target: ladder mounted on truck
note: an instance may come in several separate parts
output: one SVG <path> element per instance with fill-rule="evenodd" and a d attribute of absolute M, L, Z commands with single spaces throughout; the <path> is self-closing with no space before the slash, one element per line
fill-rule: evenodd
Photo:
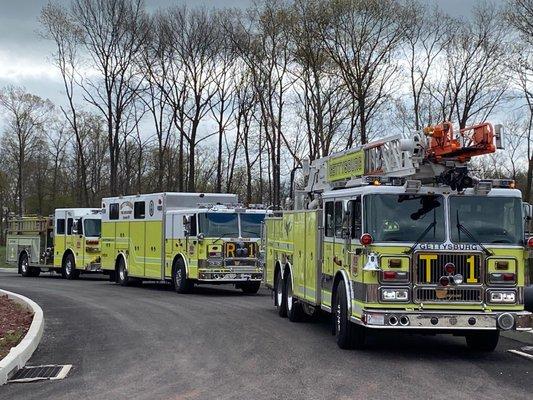
<path fill-rule="evenodd" d="M 496 131 L 490 123 L 484 123 L 461 129 L 456 135 L 450 122 L 443 123 L 425 128 L 422 133 L 417 133 L 407 140 L 399 135 L 372 142 L 303 164 L 303 171 L 307 181 L 304 191 L 308 193 L 320 193 L 324 191 L 365 185 L 372 177 L 384 177 L 401 180 L 415 179 L 428 183 L 434 183 L 452 186 L 452 190 L 460 190 L 473 184 L 472 178 L 468 177 L 467 164 L 472 157 L 495 152 L 496 148 L 502 148 L 502 126 L 496 125 Z"/>

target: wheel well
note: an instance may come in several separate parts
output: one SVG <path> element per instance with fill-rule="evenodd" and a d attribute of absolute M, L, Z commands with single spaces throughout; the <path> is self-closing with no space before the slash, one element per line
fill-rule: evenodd
<path fill-rule="evenodd" d="M 335 276 L 332 288 L 331 308 L 333 309 L 336 300 L 337 294 L 337 289 L 339 284 L 341 280 L 345 280 L 340 272 L 337 272 L 337 273 Z"/>
<path fill-rule="evenodd" d="M 184 265 L 186 269 L 186 273 L 187 271 L 187 266 L 185 262 L 184 258 L 182 254 L 177 254 L 174 258 L 172 264 L 172 274 L 174 274 L 174 270 L 178 262 L 181 261 Z M 174 277 L 171 278 L 174 279 Z"/>
<path fill-rule="evenodd" d="M 74 255 L 72 251 L 73 250 L 67 249 L 64 253 L 62 259 L 61 267 L 62 266 L 63 266 L 67 256 L 70 254 L 71 255 L 74 257 Z"/>
<path fill-rule="evenodd" d="M 125 264 L 125 262 L 124 255 L 121 253 L 119 253 L 116 258 L 115 263 L 115 271 L 118 273 L 119 264 L 121 259 L 123 259 Z"/>

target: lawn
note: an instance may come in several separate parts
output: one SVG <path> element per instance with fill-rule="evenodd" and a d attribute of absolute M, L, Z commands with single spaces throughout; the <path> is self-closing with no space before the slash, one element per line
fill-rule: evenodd
<path fill-rule="evenodd" d="M 11 268 L 15 266 L 13 265 L 7 264 L 6 261 L 6 247 L 4 246 L 0 246 L 0 268 Z"/>

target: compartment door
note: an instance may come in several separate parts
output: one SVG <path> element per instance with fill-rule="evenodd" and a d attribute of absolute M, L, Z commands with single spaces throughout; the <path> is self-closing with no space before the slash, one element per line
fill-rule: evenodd
<path fill-rule="evenodd" d="M 163 269 L 163 234 L 162 230 L 163 226 L 162 221 L 147 220 L 145 223 L 145 255 L 146 253 L 145 262 L 145 276 L 149 278 L 159 279 L 163 279 L 162 271 Z"/>
<path fill-rule="evenodd" d="M 128 266 L 131 276 L 145 277 L 145 259 L 146 251 L 145 238 L 146 232 L 144 219 L 139 221 L 134 220 L 129 222 L 130 230 L 130 240 L 131 242 L 128 260 Z"/>
<path fill-rule="evenodd" d="M 304 298 L 305 294 L 305 271 L 306 257 L 305 250 L 307 237 L 305 235 L 305 218 L 306 212 L 297 212 L 293 214 L 294 218 L 293 241 L 294 248 L 293 259 L 293 279 L 294 283 L 293 292 L 297 297 Z"/>
<path fill-rule="evenodd" d="M 318 280 L 317 278 L 319 258 L 319 253 L 317 244 L 318 234 L 318 223 L 317 212 L 307 212 L 305 215 L 305 237 L 306 241 L 305 252 L 305 299 L 316 304 L 317 300 L 317 295 L 316 291 Z"/>

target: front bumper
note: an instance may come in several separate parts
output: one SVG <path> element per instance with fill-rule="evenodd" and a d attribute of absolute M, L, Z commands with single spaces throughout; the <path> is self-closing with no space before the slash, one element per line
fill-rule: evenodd
<path fill-rule="evenodd" d="M 203 282 L 225 282 L 229 283 L 238 282 L 261 281 L 263 277 L 263 273 L 256 270 L 244 271 L 224 271 L 198 271 L 198 281 Z"/>
<path fill-rule="evenodd" d="M 527 331 L 533 329 L 533 314 L 527 311 L 511 312 L 502 311 L 498 312 L 429 311 L 371 310 L 370 310 L 364 310 L 361 318 L 351 317 L 351 321 L 359 325 L 375 329 L 413 329 L 442 331 L 457 330 L 465 331 L 472 330 L 506 330 Z M 511 316 L 514 322 L 511 327 L 509 323 Z"/>

